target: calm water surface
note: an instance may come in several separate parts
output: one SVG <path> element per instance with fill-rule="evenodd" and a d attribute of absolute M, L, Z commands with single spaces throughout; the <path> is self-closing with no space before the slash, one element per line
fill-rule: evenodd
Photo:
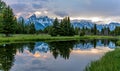
<path fill-rule="evenodd" d="M 66 41 L 48 42 L 42 42 L 26 43 L 8 44 L 0 45 L 0 71 L 83 71 L 86 66 L 92 61 L 97 60 L 103 56 L 106 52 L 114 50 L 115 46 L 116 48 L 115 40 L 82 40 L 78 41 Z"/>

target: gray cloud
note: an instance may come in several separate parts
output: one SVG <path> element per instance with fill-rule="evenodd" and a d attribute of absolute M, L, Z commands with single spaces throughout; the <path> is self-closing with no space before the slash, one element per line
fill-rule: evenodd
<path fill-rule="evenodd" d="M 120 0 L 11 0 L 13 1 L 9 0 L 2 0 L 4 1 L 12 7 L 15 13 L 16 14 L 21 13 L 22 17 L 23 15 L 25 16 L 35 13 L 36 11 L 39 12 L 39 11 L 41 12 L 48 11 L 47 15 L 42 13 L 41 15 L 46 15 L 52 17 L 50 16 L 59 17 L 57 16 L 62 17 L 66 16 L 77 17 L 87 17 L 85 18 L 92 17 L 103 17 L 101 18 L 113 17 L 120 16 Z"/>
<path fill-rule="evenodd" d="M 32 0 L 34 1 L 38 1 L 49 2 L 49 0 Z"/>
<path fill-rule="evenodd" d="M 32 4 L 32 7 L 35 9 L 43 8 L 43 5 L 39 4 Z"/>
<path fill-rule="evenodd" d="M 56 14 L 58 16 L 63 17 L 68 16 L 70 15 L 66 12 L 62 11 L 57 11 L 53 13 Z"/>
<path fill-rule="evenodd" d="M 113 16 L 120 15 L 119 11 L 120 13 L 120 0 L 86 0 L 84 1 L 89 1 L 89 3 L 87 2 L 83 2 L 81 1 L 83 4 L 76 3 L 76 6 L 73 6 L 72 10 L 73 9 L 72 13 L 73 15 L 76 14 L 74 15 L 85 16 Z"/>
<path fill-rule="evenodd" d="M 26 4 L 12 4 L 11 7 L 17 12 L 25 11 L 28 7 Z"/>

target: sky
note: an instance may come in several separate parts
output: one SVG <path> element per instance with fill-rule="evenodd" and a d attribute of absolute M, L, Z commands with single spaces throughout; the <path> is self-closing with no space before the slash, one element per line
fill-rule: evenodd
<path fill-rule="evenodd" d="M 11 6 L 16 16 L 18 17 L 22 16 L 26 18 L 30 17 L 32 14 L 36 14 L 38 16 L 48 16 L 53 18 L 58 17 L 58 18 L 62 18 L 66 16 L 70 16 L 71 20 L 77 19 L 80 20 L 82 19 L 91 20 L 94 22 L 101 23 L 106 23 L 106 24 L 110 22 L 120 22 L 120 0 L 2 0 L 4 1 L 9 5 Z"/>

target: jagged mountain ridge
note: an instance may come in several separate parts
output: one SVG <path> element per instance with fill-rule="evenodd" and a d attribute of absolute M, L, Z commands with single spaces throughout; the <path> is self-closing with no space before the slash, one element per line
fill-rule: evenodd
<path fill-rule="evenodd" d="M 54 19 L 47 17 L 49 16 L 44 16 L 36 17 L 36 16 L 34 13 L 33 15 L 26 19 L 26 21 L 23 17 L 18 18 L 18 20 L 22 20 L 20 19 L 23 18 L 25 21 L 25 24 L 29 24 L 30 22 L 35 24 L 36 31 L 37 30 L 44 30 L 44 28 L 46 28 L 48 26 L 52 25 L 54 20 Z M 93 21 L 87 20 L 71 20 L 72 25 L 75 27 L 81 28 L 85 27 L 86 29 L 86 27 L 90 29 L 93 28 L 95 23 L 91 22 Z M 120 23 L 112 22 L 108 24 L 98 24 L 96 25 L 98 30 L 100 31 L 103 29 L 101 28 L 108 27 L 109 27 L 111 31 L 115 29 L 117 27 L 115 26 L 120 26 Z"/>
<path fill-rule="evenodd" d="M 42 30 L 46 27 L 52 25 L 53 21 L 53 19 L 51 19 L 47 16 L 41 16 L 37 18 L 35 14 L 32 15 L 32 16 L 27 19 L 25 23 L 28 24 L 31 22 L 35 24 L 36 31 L 37 30 Z"/>

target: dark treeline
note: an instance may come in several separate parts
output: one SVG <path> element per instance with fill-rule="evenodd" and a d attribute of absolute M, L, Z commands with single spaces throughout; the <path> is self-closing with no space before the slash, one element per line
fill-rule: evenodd
<path fill-rule="evenodd" d="M 15 28 L 16 19 L 11 8 L 4 3 L 4 2 L 0 0 L 0 33 L 4 33 L 6 36 L 10 36 L 8 35 L 11 34 L 14 32 Z"/>
<path fill-rule="evenodd" d="M 29 24 L 25 24 L 23 17 L 22 19 L 17 22 L 17 27 L 16 25 L 17 28 L 15 33 L 18 34 L 35 34 L 36 33 L 36 29 L 35 28 L 34 23 L 30 22 Z"/>
<path fill-rule="evenodd" d="M 44 33 L 47 33 L 51 35 L 51 36 L 55 36 L 59 35 L 60 36 L 70 36 L 77 35 L 81 36 L 88 35 L 96 35 L 111 36 L 115 36 L 120 35 L 120 27 L 116 27 L 115 30 L 112 31 L 111 32 L 109 27 L 104 27 L 101 31 L 97 30 L 97 28 L 96 24 L 93 25 L 95 26 L 91 28 L 83 27 L 84 28 L 73 27 L 71 23 L 70 22 L 70 18 L 69 17 L 65 17 L 63 20 L 62 19 L 60 23 L 57 18 L 54 20 L 56 21 L 54 21 L 52 26 L 49 26 L 44 29 Z"/>
<path fill-rule="evenodd" d="M 68 17 L 66 17 L 62 20 L 61 21 L 59 24 L 57 17 L 53 23 L 53 25 L 49 28 L 48 26 L 48 33 L 52 36 L 58 36 L 56 35 L 65 36 L 71 36 L 75 35 L 74 27 L 72 26 L 70 22 L 70 18 Z"/>
<path fill-rule="evenodd" d="M 18 21 L 17 20 L 11 8 L 9 7 L 11 6 L 6 5 L 6 3 L 0 0 L 0 32 L 1 34 L 5 34 L 6 36 L 10 36 L 12 34 L 50 34 L 52 36 L 71 36 L 78 35 L 82 36 L 87 35 L 115 35 L 113 36 L 118 35 L 120 35 L 120 27 L 116 27 L 116 29 L 112 31 L 110 31 L 110 29 L 105 27 L 105 28 L 102 29 L 102 31 L 97 30 L 97 27 L 95 23 L 94 26 L 94 27 L 90 29 L 86 27 L 81 28 L 73 27 L 73 26 L 70 21 L 70 18 L 68 17 L 66 17 L 59 22 L 57 18 L 54 20 L 53 25 L 47 27 L 43 30 L 35 30 L 35 26 L 33 22 L 28 23 L 30 24 L 25 24 L 25 23 L 24 19 L 22 19 Z"/>
<path fill-rule="evenodd" d="M 6 3 L 0 0 L 0 33 L 2 33 L 6 35 L 6 36 L 10 36 L 12 34 L 34 34 L 36 31 L 33 23 L 25 24 L 24 20 L 22 19 L 19 21 L 18 22 L 11 8 L 9 7 L 11 6 L 6 5 Z"/>

